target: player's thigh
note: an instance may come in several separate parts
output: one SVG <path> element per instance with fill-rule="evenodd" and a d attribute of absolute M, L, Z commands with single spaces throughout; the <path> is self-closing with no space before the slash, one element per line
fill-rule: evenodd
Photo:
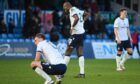
<path fill-rule="evenodd" d="M 42 63 L 43 70 L 48 74 L 51 75 L 62 75 L 66 72 L 67 68 L 65 64 L 61 64 L 53 65 L 45 63 Z"/>
<path fill-rule="evenodd" d="M 71 38 L 68 39 L 68 47 L 75 48 L 77 44 L 78 39 L 77 36 L 77 35 L 73 35 L 69 37 Z"/>
<path fill-rule="evenodd" d="M 130 40 L 126 40 L 128 41 L 125 41 L 124 45 L 124 49 L 129 53 L 132 53 L 132 46 L 130 42 Z"/>
<path fill-rule="evenodd" d="M 68 67 L 64 64 L 58 64 L 56 65 L 52 65 L 53 69 L 54 69 L 54 73 L 51 75 L 62 75 L 66 72 L 67 68 Z"/>
<path fill-rule="evenodd" d="M 70 56 L 74 48 L 70 46 L 68 46 L 65 53 L 66 56 Z"/>
<path fill-rule="evenodd" d="M 77 56 L 83 56 L 83 46 L 80 46 L 76 48 L 77 54 Z"/>
<path fill-rule="evenodd" d="M 122 54 L 123 48 L 123 42 L 122 42 L 118 44 L 117 42 L 117 54 Z"/>
<path fill-rule="evenodd" d="M 126 48 L 126 50 L 128 53 L 132 53 L 133 52 L 132 48 Z"/>
<path fill-rule="evenodd" d="M 81 35 L 78 35 L 77 39 L 78 37 L 78 39 L 77 43 L 78 47 L 83 47 L 84 45 L 84 34 L 79 34 Z"/>
<path fill-rule="evenodd" d="M 55 71 L 52 66 L 53 65 L 47 64 L 49 63 L 44 63 L 42 62 L 41 64 L 43 69 L 47 74 L 52 75 Z"/>

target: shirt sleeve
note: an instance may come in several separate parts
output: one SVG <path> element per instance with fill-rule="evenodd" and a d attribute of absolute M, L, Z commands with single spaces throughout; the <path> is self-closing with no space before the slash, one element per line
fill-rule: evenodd
<path fill-rule="evenodd" d="M 36 52 L 42 52 L 41 46 L 39 45 L 38 44 Z"/>
<path fill-rule="evenodd" d="M 71 14 L 72 16 L 76 14 L 77 14 L 76 9 L 74 6 L 71 10 Z"/>
<path fill-rule="evenodd" d="M 114 23 L 114 28 L 118 27 L 117 28 L 119 27 L 117 18 Z"/>

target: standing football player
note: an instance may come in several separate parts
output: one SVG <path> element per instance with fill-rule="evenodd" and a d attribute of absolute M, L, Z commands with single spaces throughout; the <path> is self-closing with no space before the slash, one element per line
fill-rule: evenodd
<path fill-rule="evenodd" d="M 80 10 L 77 8 L 72 6 L 71 3 L 67 2 L 66 1 L 63 5 L 64 11 L 68 13 L 69 11 L 69 14 L 71 25 L 70 33 L 71 35 L 68 41 L 68 45 L 66 50 L 64 59 L 66 63 L 67 66 L 70 60 L 70 56 L 74 48 L 76 48 L 78 59 L 79 57 L 79 61 L 80 73 L 74 77 L 79 78 L 85 78 L 84 66 L 84 62 L 83 49 L 84 33 L 85 33 L 84 26 L 84 21 L 88 18 L 89 14 L 87 12 Z"/>
<path fill-rule="evenodd" d="M 57 47 L 53 44 L 51 42 L 47 42 L 45 39 L 45 36 L 42 34 L 40 33 L 36 35 L 34 41 L 37 46 L 36 55 L 34 60 L 31 64 L 31 66 L 35 72 L 41 76 L 46 80 L 45 83 L 46 84 L 54 84 L 54 81 L 52 79 L 49 75 L 55 75 L 56 79 L 56 84 L 61 84 L 61 77 L 58 75 L 62 75 L 66 72 L 66 68 L 67 68 L 64 60 L 62 55 L 61 55 L 57 49 Z M 41 54 L 43 58 L 45 62 L 41 62 Z"/>
<path fill-rule="evenodd" d="M 116 61 L 117 69 L 115 70 L 120 71 L 125 70 L 125 68 L 124 64 L 128 58 L 132 55 L 132 48 L 131 44 L 132 40 L 130 33 L 129 26 L 129 22 L 127 16 L 127 10 L 125 9 L 120 9 L 120 13 L 119 11 L 120 16 L 115 19 L 114 26 L 114 30 L 117 46 L 117 52 Z M 121 59 L 121 57 L 123 49 L 125 49 L 127 52 L 125 56 L 123 56 L 125 57 Z"/>

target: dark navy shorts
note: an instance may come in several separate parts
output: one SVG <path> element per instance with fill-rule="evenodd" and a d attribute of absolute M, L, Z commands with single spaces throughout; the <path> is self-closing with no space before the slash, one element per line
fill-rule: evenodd
<path fill-rule="evenodd" d="M 125 40 L 127 41 L 121 41 L 121 44 L 118 44 L 117 42 L 117 51 L 123 51 L 124 48 L 126 50 L 128 48 L 132 48 L 132 46 L 130 40 Z"/>
<path fill-rule="evenodd" d="M 81 46 L 83 46 L 84 38 L 84 34 L 75 34 L 71 36 L 70 37 L 68 40 L 68 45 L 74 48 Z"/>
<path fill-rule="evenodd" d="M 41 64 L 43 68 L 43 69 L 47 74 L 52 75 L 62 75 L 66 72 L 67 68 L 65 64 L 61 64 L 53 65 L 47 63 L 43 63 L 43 61 Z"/>

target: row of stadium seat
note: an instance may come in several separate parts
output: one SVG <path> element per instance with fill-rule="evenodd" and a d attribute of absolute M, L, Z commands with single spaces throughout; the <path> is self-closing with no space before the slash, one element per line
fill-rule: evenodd
<path fill-rule="evenodd" d="M 108 31 L 110 30 L 113 30 L 114 29 L 114 25 L 112 24 L 108 24 L 106 25 L 105 26 Z M 130 31 L 132 31 L 132 32 L 136 29 L 136 26 L 134 25 L 130 25 Z M 139 30 L 140 30 L 140 26 L 137 27 L 138 29 Z"/>
<path fill-rule="evenodd" d="M 23 36 L 20 34 L 0 34 L 0 38 L 21 38 Z"/>
<path fill-rule="evenodd" d="M 31 39 L 14 39 L 16 38 L 12 39 L 2 39 L 1 37 L 0 42 L 33 42 L 33 40 Z"/>

